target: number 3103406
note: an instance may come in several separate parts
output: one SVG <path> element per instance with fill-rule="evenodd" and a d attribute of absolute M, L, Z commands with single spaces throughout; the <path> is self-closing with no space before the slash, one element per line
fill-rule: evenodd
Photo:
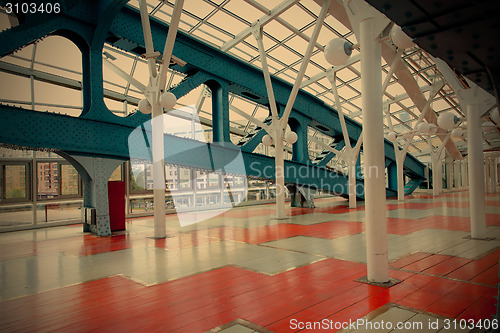
<path fill-rule="evenodd" d="M 13 13 L 14 14 L 28 14 L 28 13 L 32 14 L 41 13 L 39 14 L 48 13 L 46 14 L 56 13 L 56 14 L 61 12 L 61 7 L 60 3 L 48 3 L 50 2 L 45 3 L 6 3 L 5 8 L 6 6 L 6 13 L 9 14 Z"/>

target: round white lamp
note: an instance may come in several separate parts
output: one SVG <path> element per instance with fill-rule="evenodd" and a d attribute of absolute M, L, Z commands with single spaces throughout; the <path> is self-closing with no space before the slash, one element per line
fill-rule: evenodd
<path fill-rule="evenodd" d="M 494 122 L 498 125 L 500 125 L 500 115 L 499 110 L 497 107 L 491 111 L 490 116 L 491 120 Z"/>
<path fill-rule="evenodd" d="M 327 62 L 334 66 L 338 66 L 342 65 L 348 60 L 352 53 L 352 44 L 346 40 L 341 38 L 337 38 L 331 40 L 326 46 L 324 51 L 324 55 Z"/>
<path fill-rule="evenodd" d="M 415 45 L 412 40 L 409 36 L 405 34 L 400 26 L 394 25 L 392 29 L 391 28 L 390 36 L 394 44 L 399 48 L 405 49 L 413 47 Z"/>
<path fill-rule="evenodd" d="M 262 143 L 266 146 L 271 146 L 273 144 L 273 140 L 271 136 L 268 134 L 266 134 L 262 139 Z"/>
<path fill-rule="evenodd" d="M 173 109 L 177 102 L 177 99 L 175 95 L 171 92 L 163 92 L 160 96 L 160 103 L 164 109 L 169 110 Z"/>
<path fill-rule="evenodd" d="M 453 128 L 457 125 L 459 121 L 458 117 L 453 114 L 453 113 L 448 112 L 442 114 L 438 116 L 437 122 L 438 126 L 446 130 L 449 130 Z"/>
<path fill-rule="evenodd" d="M 147 99 L 143 99 L 139 102 L 138 107 L 140 112 L 144 114 L 150 114 L 152 111 L 152 107 L 148 100 Z"/>
<path fill-rule="evenodd" d="M 387 138 L 391 141 L 395 141 L 397 137 L 397 134 L 394 132 L 389 132 L 387 137 L 389 137 Z"/>
<path fill-rule="evenodd" d="M 438 126 L 432 123 L 428 123 L 429 127 L 429 132 L 427 133 L 431 134 L 435 134 L 437 132 Z"/>
<path fill-rule="evenodd" d="M 456 128 L 452 130 L 451 135 L 452 137 L 457 138 L 464 138 L 465 136 L 466 131 L 464 129 L 460 128 Z"/>
<path fill-rule="evenodd" d="M 431 128 L 429 123 L 423 122 L 418 125 L 417 130 L 422 133 L 429 133 Z"/>
<path fill-rule="evenodd" d="M 296 133 L 293 131 L 288 131 L 285 135 L 285 139 L 288 144 L 293 144 L 297 141 L 298 137 L 297 133 Z"/>

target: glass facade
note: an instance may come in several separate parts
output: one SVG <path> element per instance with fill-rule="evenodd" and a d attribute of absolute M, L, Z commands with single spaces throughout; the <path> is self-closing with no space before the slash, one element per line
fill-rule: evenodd
<path fill-rule="evenodd" d="M 68 161 L 51 152 L 38 152 L 0 148 L 0 229 L 56 222 L 81 222 L 83 199 L 83 184 L 77 171 Z M 193 170 L 173 165 L 165 165 L 165 172 L 167 189 L 165 203 L 167 209 L 175 213 L 175 208 L 194 209 L 205 207 L 212 207 L 237 201 L 265 201 L 274 199 L 275 188 L 272 182 L 247 178 L 235 175 L 224 175 L 219 173 L 199 170 Z M 152 166 L 148 164 L 125 162 L 110 175 L 109 181 L 122 181 L 126 182 L 127 216 L 151 215 L 154 209 L 153 200 L 153 191 Z M 249 187 L 245 197 L 245 185 Z M 168 191 L 175 191 L 175 196 Z"/>

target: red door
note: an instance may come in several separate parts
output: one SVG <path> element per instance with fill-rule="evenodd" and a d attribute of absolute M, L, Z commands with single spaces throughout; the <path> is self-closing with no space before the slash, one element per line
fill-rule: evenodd
<path fill-rule="evenodd" d="M 125 182 L 121 181 L 108 181 L 108 188 L 109 210 L 111 232 L 112 231 L 125 230 Z"/>

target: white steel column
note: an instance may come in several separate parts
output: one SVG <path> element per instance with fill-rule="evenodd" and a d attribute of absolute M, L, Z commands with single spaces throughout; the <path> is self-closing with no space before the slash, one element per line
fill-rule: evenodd
<path fill-rule="evenodd" d="M 436 196 L 440 194 L 441 193 L 442 177 L 442 165 L 439 154 L 438 156 L 432 158 L 432 167 L 433 187 L 433 195 Z"/>
<path fill-rule="evenodd" d="M 396 156 L 397 166 L 397 177 L 398 201 L 404 201 L 405 194 L 404 191 L 404 172 L 403 174 L 404 168 L 403 170 L 404 162 L 404 156 L 400 157 Z"/>
<path fill-rule="evenodd" d="M 482 143 L 482 127 L 479 108 L 479 104 L 467 104 L 467 129 L 469 185 L 470 217 L 471 229 L 471 234 L 472 238 L 482 239 L 486 237 L 485 195 L 484 182 L 484 172 L 483 163 L 484 159 Z"/>
<path fill-rule="evenodd" d="M 274 134 L 275 154 L 275 167 L 276 189 L 276 219 L 280 220 L 286 218 L 285 207 L 285 188 L 284 179 L 285 175 L 284 170 L 284 141 L 283 129 L 279 126 L 275 126 Z"/>
<path fill-rule="evenodd" d="M 388 265 L 387 227 L 386 212 L 384 146 L 381 66 L 381 45 L 373 36 L 373 32 L 376 28 L 374 18 L 368 18 L 360 21 L 361 70 L 362 76 L 361 80 L 362 88 L 362 106 L 364 146 L 365 176 L 365 205 L 366 227 L 367 267 L 367 277 L 370 282 L 389 282 Z"/>
<path fill-rule="evenodd" d="M 497 191 L 497 177 L 496 168 L 497 170 L 496 162 L 496 158 L 492 157 L 490 161 L 491 161 L 490 166 L 490 176 L 492 189 L 491 190 L 492 193 L 496 193 Z"/>
<path fill-rule="evenodd" d="M 453 162 L 453 170 L 454 188 L 456 189 L 460 188 L 460 184 L 459 171 L 460 161 L 458 160 Z"/>
<path fill-rule="evenodd" d="M 275 150 L 275 167 L 276 189 L 276 219 L 286 219 L 285 208 L 285 191 L 284 178 L 285 174 L 284 165 L 284 141 L 286 128 L 288 124 L 288 120 L 305 74 L 306 69 L 315 47 L 317 39 L 325 18 L 327 16 L 330 0 L 325 0 L 317 20 L 313 31 L 300 68 L 290 94 L 281 118 L 279 118 L 275 102 L 269 70 L 267 63 L 262 36 L 262 28 L 261 24 L 257 24 L 251 27 L 254 36 L 257 40 L 267 92 L 273 120 L 271 126 L 263 127 L 273 139 Z"/>
<path fill-rule="evenodd" d="M 445 163 L 446 167 L 446 188 L 449 189 L 453 189 L 453 161 L 450 156 L 449 158 L 447 158 Z"/>
<path fill-rule="evenodd" d="M 356 158 L 355 160 L 352 156 L 348 161 L 348 168 L 349 166 L 348 172 L 349 194 L 349 208 L 356 208 Z"/>
<path fill-rule="evenodd" d="M 38 203 L 37 205 L 38 199 L 38 176 L 37 171 L 38 173 L 37 164 L 37 151 L 34 150 L 33 152 L 32 167 L 31 174 L 32 182 L 31 180 L 32 193 L 33 211 L 32 219 L 33 217 L 33 224 L 37 225 L 37 213 Z M 83 213 L 84 209 L 82 209 Z"/>
<path fill-rule="evenodd" d="M 467 179 L 468 181 L 467 174 L 467 160 L 465 157 L 461 162 L 461 175 L 462 179 L 461 183 L 462 187 L 468 187 Z"/>
<path fill-rule="evenodd" d="M 485 193 L 489 193 L 490 178 L 489 177 L 489 169 L 488 160 L 486 159 L 485 158 L 483 162 L 484 168 L 484 181 L 485 187 L 484 189 Z"/>
<path fill-rule="evenodd" d="M 166 238 L 166 227 L 165 216 L 166 212 L 165 205 L 165 193 L 166 189 L 165 176 L 164 151 L 164 131 L 162 115 L 163 115 L 163 109 L 159 103 L 158 98 L 158 93 L 153 93 L 152 101 L 156 101 L 152 105 L 152 134 L 153 166 L 153 181 L 154 187 L 153 191 L 154 197 L 154 238 Z M 158 121 L 159 118 L 162 121 Z"/>

